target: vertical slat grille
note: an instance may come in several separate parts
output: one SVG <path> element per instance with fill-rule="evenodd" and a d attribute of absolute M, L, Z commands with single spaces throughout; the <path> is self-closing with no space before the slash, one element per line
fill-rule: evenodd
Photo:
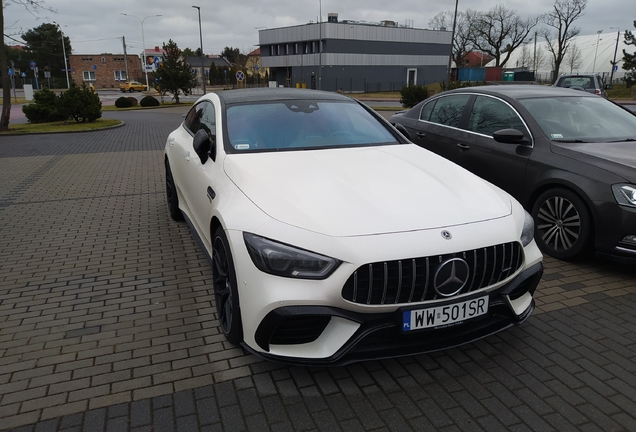
<path fill-rule="evenodd" d="M 342 291 L 343 298 L 354 303 L 373 305 L 419 302 L 438 298 L 434 286 L 434 277 L 440 265 L 453 258 L 461 258 L 468 264 L 469 276 L 466 284 L 458 295 L 481 289 L 507 279 L 519 269 L 523 262 L 523 249 L 519 243 L 514 242 L 451 254 L 366 264 L 356 270 L 347 281 Z"/>

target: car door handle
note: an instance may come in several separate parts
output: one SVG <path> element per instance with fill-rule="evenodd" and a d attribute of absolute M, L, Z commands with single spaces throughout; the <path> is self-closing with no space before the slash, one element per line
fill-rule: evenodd
<path fill-rule="evenodd" d="M 417 132 L 416 134 L 418 138 L 423 139 L 426 137 L 426 133 L 422 132 Z"/>
<path fill-rule="evenodd" d="M 190 160 L 190 153 L 188 150 L 187 152 L 183 154 L 184 160 L 185 158 L 186 162 L 189 162 Z"/>
<path fill-rule="evenodd" d="M 212 200 L 216 197 L 216 194 L 214 190 L 209 186 L 207 189 L 207 196 L 211 204 Z"/>
<path fill-rule="evenodd" d="M 170 146 L 174 146 L 175 142 L 175 140 L 172 136 L 171 138 L 169 138 L 168 142 Z"/>
<path fill-rule="evenodd" d="M 470 146 L 466 144 L 462 143 L 456 143 L 457 147 L 459 147 L 461 151 L 469 150 L 470 148 Z"/>

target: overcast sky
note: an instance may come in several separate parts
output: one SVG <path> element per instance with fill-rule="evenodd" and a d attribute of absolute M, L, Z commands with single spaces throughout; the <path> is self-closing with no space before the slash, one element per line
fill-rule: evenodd
<path fill-rule="evenodd" d="M 74 54 L 123 53 L 122 36 L 125 36 L 128 54 L 139 54 L 142 49 L 141 20 L 148 17 L 143 24 L 146 48 L 158 47 L 172 38 L 182 49 L 188 47 L 194 50 L 199 47 L 199 27 L 197 10 L 191 7 L 195 4 L 201 7 L 201 19 L 204 53 L 217 55 L 227 46 L 236 47 L 246 53 L 255 49 L 258 42 L 258 27 L 271 28 L 304 24 L 318 19 L 321 0 L 227 0 L 214 2 L 197 0 L 128 0 L 120 2 L 109 0 L 45 0 L 45 6 L 52 8 L 54 12 L 42 10 L 31 13 L 19 4 L 26 0 L 3 0 L 5 7 L 5 33 L 20 40 L 20 34 L 43 23 L 55 21 L 61 25 L 65 35 L 70 37 Z M 322 0 L 322 20 L 326 21 L 328 12 L 338 13 L 339 19 L 374 21 L 391 20 L 403 25 L 409 20 L 415 28 L 428 28 L 430 19 L 439 12 L 455 9 L 453 0 L 431 0 L 424 2 L 420 0 Z M 636 19 L 636 0 L 589 0 L 585 13 L 575 24 L 581 28 L 581 35 L 594 34 L 603 29 L 602 37 L 616 37 L 616 30 L 609 27 L 634 30 L 632 21 Z M 470 9 L 486 11 L 498 4 L 505 4 L 508 8 L 516 10 L 522 18 L 538 15 L 551 9 L 553 0 L 459 0 L 459 11 Z M 5 39 L 11 46 L 17 42 Z M 137 17 L 122 16 L 123 12 Z M 604 35 L 613 32 L 613 36 Z"/>

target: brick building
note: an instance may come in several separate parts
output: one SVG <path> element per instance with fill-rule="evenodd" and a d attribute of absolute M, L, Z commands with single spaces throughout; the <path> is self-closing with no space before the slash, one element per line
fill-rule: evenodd
<path fill-rule="evenodd" d="M 91 84 L 97 88 L 118 88 L 119 84 L 128 80 L 132 80 L 142 82 L 145 80 L 141 66 L 141 61 L 138 55 L 132 55 L 128 54 L 126 60 L 123 54 L 101 53 L 103 54 L 74 54 L 69 56 L 69 61 L 72 72 L 72 80 L 81 87 L 82 83 Z"/>

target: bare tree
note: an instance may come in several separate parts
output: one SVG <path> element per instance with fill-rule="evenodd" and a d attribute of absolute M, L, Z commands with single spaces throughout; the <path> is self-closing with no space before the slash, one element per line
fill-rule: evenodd
<path fill-rule="evenodd" d="M 467 14 L 458 10 L 452 50 L 452 55 L 457 68 L 463 66 L 465 56 L 470 52 L 472 48 L 469 35 L 470 25 L 467 19 Z M 438 30 L 444 29 L 449 30 L 453 28 L 454 11 L 446 11 L 436 14 L 429 22 L 429 27 Z"/>
<path fill-rule="evenodd" d="M 486 12 L 467 11 L 468 20 L 470 23 L 470 41 L 474 47 L 490 55 L 495 61 L 495 66 L 503 66 L 506 64 L 514 50 L 521 46 L 533 27 L 538 23 L 539 17 L 531 18 L 521 19 L 514 10 L 508 9 L 503 5 L 499 5 Z"/>
<path fill-rule="evenodd" d="M 32 13 L 41 9 L 53 12 L 50 8 L 44 8 L 44 0 L 0 0 L 0 28 L 2 31 L 3 39 L 0 45 L 0 70 L 3 93 L 3 97 L 2 112 L 0 118 L 0 131 L 4 131 L 8 130 L 11 110 L 11 83 L 9 74 L 7 73 L 9 66 L 7 59 L 7 50 L 4 41 L 5 30 L 4 13 L 4 7 L 13 4 L 22 6 Z"/>
<path fill-rule="evenodd" d="M 552 56 L 553 70 L 553 81 L 559 74 L 561 65 L 569 48 L 571 39 L 580 34 L 580 28 L 573 26 L 573 22 L 582 16 L 587 5 L 588 0 L 555 0 L 551 11 L 542 16 L 542 20 L 548 27 L 543 28 L 540 33 L 547 43 L 547 49 Z M 556 38 L 552 37 L 553 29 L 556 34 Z"/>
<path fill-rule="evenodd" d="M 533 61 L 533 53 L 532 49 L 528 47 L 527 43 L 524 43 L 522 49 L 521 55 L 518 61 L 518 66 L 523 67 L 521 68 L 526 68 L 531 66 Z"/>
<path fill-rule="evenodd" d="M 577 69 L 580 67 L 582 62 L 581 58 L 582 56 L 582 51 L 576 44 L 572 44 L 566 54 L 564 59 L 566 66 L 568 66 L 571 74 L 575 69 Z"/>

